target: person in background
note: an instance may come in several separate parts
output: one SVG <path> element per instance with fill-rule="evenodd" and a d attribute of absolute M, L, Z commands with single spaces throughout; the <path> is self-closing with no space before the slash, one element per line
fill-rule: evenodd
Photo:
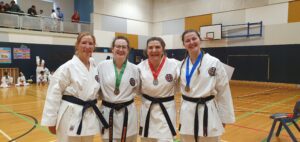
<path fill-rule="evenodd" d="M 139 72 L 137 67 L 133 64 L 128 61 L 128 57 L 130 50 L 129 40 L 122 36 L 118 36 L 113 40 L 111 48 L 113 56 L 113 60 L 106 60 L 102 62 L 98 65 L 98 73 L 99 75 L 102 94 L 102 103 L 101 110 L 104 116 L 109 123 L 109 130 L 102 131 L 102 137 L 104 142 L 118 141 L 123 142 L 127 141 L 130 142 L 136 142 L 137 140 L 138 117 L 136 107 L 134 103 L 134 97 L 139 89 Z"/>
<path fill-rule="evenodd" d="M 180 87 L 182 94 L 182 102 L 180 110 L 180 133 L 181 142 L 220 142 L 220 136 L 224 133 L 224 129 L 226 124 L 234 123 L 235 119 L 233 105 L 229 83 L 226 71 L 220 60 L 203 51 L 200 46 L 200 36 L 198 32 L 194 30 L 186 30 L 182 35 L 182 42 L 187 52 L 187 56 L 184 60 L 180 67 Z"/>
<path fill-rule="evenodd" d="M 17 84 L 14 85 L 17 86 L 27 86 L 30 84 L 26 82 L 26 79 L 23 73 L 21 72 L 20 71 L 19 76 L 17 79 Z"/>
<path fill-rule="evenodd" d="M 5 3 L 4 8 L 4 12 L 7 13 L 10 11 L 10 7 L 11 8 L 9 3 Z"/>
<path fill-rule="evenodd" d="M 59 19 L 58 18 L 58 17 L 54 9 L 53 8 L 50 16 L 50 17 L 55 20 Z"/>
<path fill-rule="evenodd" d="M 1 80 L 1 84 L 0 87 L 7 88 L 5 87 L 10 87 L 13 83 L 13 77 L 9 76 L 9 74 L 6 70 L 3 75 Z"/>
<path fill-rule="evenodd" d="M 4 13 L 5 11 L 5 5 L 3 1 L 1 1 L 0 4 L 0 13 Z"/>
<path fill-rule="evenodd" d="M 80 19 L 80 17 L 79 12 L 75 10 L 71 18 L 72 20 L 72 22 L 79 23 Z"/>
<path fill-rule="evenodd" d="M 27 14 L 29 14 L 29 16 L 36 16 L 37 14 L 35 5 L 33 5 L 28 9 Z"/>
<path fill-rule="evenodd" d="M 108 124 L 97 106 L 98 93 L 100 88 L 96 65 L 94 60 L 91 56 L 95 48 L 96 42 L 95 37 L 89 33 L 80 33 L 77 38 L 75 46 L 75 54 L 72 59 L 60 66 L 55 72 L 48 87 L 47 96 L 45 102 L 41 123 L 41 125 L 48 127 L 49 131 L 57 136 L 57 142 L 93 142 L 93 137 L 100 132 L 102 126 L 107 128 Z"/>
<path fill-rule="evenodd" d="M 60 7 L 58 7 L 56 8 L 57 12 L 57 16 L 60 21 L 64 21 L 64 14 L 61 10 Z"/>
<path fill-rule="evenodd" d="M 142 138 L 142 142 L 173 142 L 174 136 L 176 136 L 176 111 L 174 97 L 177 91 L 177 69 L 179 62 L 178 60 L 168 58 L 165 54 L 165 43 L 163 39 L 159 37 L 152 37 L 147 40 L 146 54 L 148 59 L 141 62 L 138 67 L 141 72 L 140 76 L 141 82 L 142 104 L 140 114 L 140 134 Z"/>
<path fill-rule="evenodd" d="M 47 74 L 46 76 L 45 71 L 42 70 L 42 72 L 41 70 L 37 77 L 37 85 L 43 85 L 47 84 Z"/>
<path fill-rule="evenodd" d="M 8 10 L 12 12 L 23 13 L 23 10 L 22 12 L 19 6 L 19 5 L 16 4 L 14 0 L 12 0 L 10 4 L 12 4 L 10 6 L 10 10 Z"/>
<path fill-rule="evenodd" d="M 52 23 L 51 30 L 54 31 L 58 31 L 59 27 L 58 29 L 59 25 L 58 27 L 58 19 L 59 19 L 54 9 L 52 9 L 52 12 L 50 16 L 52 19 Z"/>

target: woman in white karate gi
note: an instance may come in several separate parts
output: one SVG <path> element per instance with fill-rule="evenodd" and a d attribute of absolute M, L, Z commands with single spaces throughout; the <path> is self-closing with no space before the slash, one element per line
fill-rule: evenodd
<path fill-rule="evenodd" d="M 67 62 L 58 68 L 54 74 L 48 88 L 41 124 L 48 127 L 51 133 L 56 134 L 58 142 L 93 142 L 93 136 L 100 132 L 102 126 L 108 127 L 108 125 L 97 106 L 97 102 L 99 87 L 99 80 L 96 66 L 91 56 L 95 48 L 95 37 L 88 33 L 80 33 L 77 38 L 75 49 L 75 54 L 72 59 Z"/>
<path fill-rule="evenodd" d="M 134 102 L 133 104 L 135 94 L 139 89 L 139 73 L 138 68 L 127 60 L 130 49 L 129 42 L 127 38 L 119 36 L 113 40 L 111 50 L 112 50 L 113 58 L 112 60 L 106 60 L 102 62 L 98 65 L 98 70 L 101 88 L 102 95 L 102 104 L 100 109 L 109 124 L 109 129 L 102 130 L 102 138 L 104 142 L 126 142 L 137 142 L 137 112 Z"/>
<path fill-rule="evenodd" d="M 174 59 L 169 59 L 164 55 L 165 47 L 165 43 L 162 38 L 158 37 L 153 37 L 147 40 L 146 56 L 147 54 L 148 59 L 141 62 L 138 66 L 141 72 L 140 79 L 141 77 L 141 83 L 142 103 L 140 117 L 140 134 L 142 137 L 142 142 L 173 142 L 173 139 L 176 134 L 176 113 L 174 97 L 176 93 L 177 77 L 177 73 L 178 61 Z"/>
<path fill-rule="evenodd" d="M 184 46 L 188 53 L 180 68 L 180 86 L 182 94 L 182 102 L 180 112 L 180 126 L 181 142 L 194 142 L 192 141 L 200 142 L 216 142 L 220 141 L 220 137 L 224 132 L 225 125 L 229 123 L 234 123 L 235 119 L 231 93 L 227 74 L 221 62 L 216 58 L 201 50 L 200 45 L 200 36 L 198 32 L 194 30 L 187 30 L 182 35 L 182 41 Z"/>

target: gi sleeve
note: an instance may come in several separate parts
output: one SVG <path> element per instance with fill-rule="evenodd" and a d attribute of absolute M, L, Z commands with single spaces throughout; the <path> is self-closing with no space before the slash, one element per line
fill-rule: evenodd
<path fill-rule="evenodd" d="M 217 89 L 216 101 L 215 101 L 218 108 L 218 112 L 222 123 L 233 123 L 235 122 L 235 118 L 233 104 L 231 93 L 230 89 L 229 82 L 225 69 L 220 61 L 218 61 L 216 65 L 216 91 Z"/>
<path fill-rule="evenodd" d="M 70 73 L 67 67 L 66 66 L 62 66 L 55 72 L 52 78 L 48 87 L 47 94 L 44 107 L 41 123 L 41 125 L 46 126 L 55 126 L 57 120 L 58 114 L 60 107 L 61 102 L 63 93 L 64 91 L 69 85 L 71 81 L 70 77 Z"/>

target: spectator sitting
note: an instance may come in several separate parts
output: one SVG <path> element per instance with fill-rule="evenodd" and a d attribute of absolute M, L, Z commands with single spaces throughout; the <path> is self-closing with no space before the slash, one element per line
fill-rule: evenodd
<path fill-rule="evenodd" d="M 1 80 L 1 84 L 0 87 L 6 88 L 11 86 L 13 82 L 13 78 L 10 76 L 9 76 L 8 72 L 4 72 L 4 75 Z"/>
<path fill-rule="evenodd" d="M 62 21 L 64 20 L 64 15 L 62 11 L 61 12 L 60 7 L 58 7 L 56 8 L 57 12 L 57 16 L 61 22 Z"/>
<path fill-rule="evenodd" d="M 0 4 L 0 13 L 6 12 L 5 11 L 5 5 L 3 1 L 1 1 Z"/>
<path fill-rule="evenodd" d="M 4 12 L 6 12 L 10 11 L 10 6 L 7 2 L 4 7 Z"/>
<path fill-rule="evenodd" d="M 17 80 L 17 84 L 14 85 L 17 86 L 26 86 L 30 84 L 26 82 L 26 79 L 23 73 L 21 71 Z"/>
<path fill-rule="evenodd" d="M 32 5 L 31 8 L 28 9 L 27 13 L 31 16 L 36 16 L 37 14 L 35 5 Z"/>
<path fill-rule="evenodd" d="M 10 11 L 13 12 L 22 13 L 23 11 L 22 12 L 20 8 L 19 5 L 16 4 L 14 0 L 11 1 Z"/>
<path fill-rule="evenodd" d="M 80 20 L 80 16 L 78 11 L 74 11 L 74 13 L 71 18 L 72 20 L 72 22 L 74 22 L 78 23 Z"/>

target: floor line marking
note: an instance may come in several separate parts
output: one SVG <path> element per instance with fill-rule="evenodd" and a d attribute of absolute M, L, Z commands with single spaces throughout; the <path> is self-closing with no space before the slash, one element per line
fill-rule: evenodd
<path fill-rule="evenodd" d="M 0 129 L 0 133 L 10 141 L 11 140 L 13 139 L 10 137 L 10 136 Z M 15 142 L 17 141 L 13 141 L 11 142 Z"/>
<path fill-rule="evenodd" d="M 6 111 L 11 113 L 21 119 L 27 122 L 32 125 L 36 125 L 36 127 L 46 132 L 51 135 L 53 135 L 48 131 L 49 130 L 45 128 L 47 127 L 44 127 L 38 124 L 35 124 L 34 122 L 27 118 L 21 115 L 20 115 L 14 111 L 12 110 L 8 107 L 2 104 L 0 104 L 0 108 L 1 108 Z"/>
<path fill-rule="evenodd" d="M 259 109 L 257 109 L 253 111 L 245 113 L 236 117 L 236 120 L 238 120 L 249 116 L 256 113 L 257 112 L 259 112 L 269 108 L 278 104 L 280 104 L 291 100 L 295 98 L 296 97 L 300 96 L 300 95 L 295 95 L 290 97 L 277 102 L 274 102 L 266 106 Z"/>

